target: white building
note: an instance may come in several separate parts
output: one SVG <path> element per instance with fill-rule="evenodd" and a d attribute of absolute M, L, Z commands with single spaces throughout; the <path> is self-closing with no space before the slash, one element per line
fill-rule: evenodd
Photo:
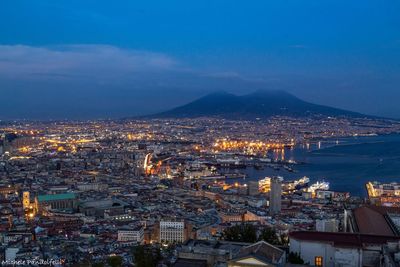
<path fill-rule="evenodd" d="M 134 228 L 132 228 L 130 229 L 126 227 L 126 228 L 118 230 L 118 241 L 121 242 L 132 242 L 132 241 L 136 242 L 140 244 L 143 242 L 144 238 L 144 230 L 143 226 L 138 226 Z"/>
<path fill-rule="evenodd" d="M 290 233 L 290 252 L 297 253 L 305 262 L 313 266 L 336 267 L 336 266 L 345 267 L 380 266 L 391 266 L 389 265 L 381 265 L 382 255 L 388 242 L 398 242 L 398 237 L 368 235 L 348 233 L 309 232 L 304 231 Z"/>
<path fill-rule="evenodd" d="M 160 221 L 159 228 L 160 233 L 159 236 L 160 242 L 166 242 L 170 243 L 177 242 L 184 242 L 185 240 L 185 223 L 182 221 Z"/>

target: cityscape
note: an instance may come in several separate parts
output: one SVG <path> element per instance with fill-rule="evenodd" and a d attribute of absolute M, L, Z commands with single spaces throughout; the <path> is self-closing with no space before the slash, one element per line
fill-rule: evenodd
<path fill-rule="evenodd" d="M 103 264 L 113 264 L 149 266 L 149 262 L 138 264 L 140 248 L 147 259 L 168 266 L 188 266 L 204 262 L 205 266 L 244 266 L 240 259 L 263 256 L 265 264 L 284 266 L 287 262 L 324 266 L 334 262 L 350 266 L 355 258 L 376 267 L 383 254 L 386 261 L 395 261 L 400 225 L 400 183 L 386 183 L 371 181 L 361 186 L 368 192 L 367 197 L 352 195 L 347 191 L 332 191 L 328 182 L 310 180 L 309 176 L 291 180 L 285 179 L 285 174 L 293 173 L 301 162 L 283 157 L 284 151 L 319 143 L 323 140 L 335 140 L 348 136 L 388 135 L 400 132 L 400 123 L 396 121 L 366 118 L 298 118 L 274 117 L 266 121 L 237 121 L 213 118 L 86 121 L 71 121 L 2 123 L 0 172 L 1 182 L 1 226 L 4 261 L 16 262 L 25 258 L 49 260 L 61 266 L 95 266 Z M 254 181 L 245 175 L 244 169 L 260 170 L 264 168 L 282 169 L 283 175 Z M 308 247 L 322 246 L 324 250 L 336 251 L 329 260 L 319 249 L 307 252 Z M 357 257 L 349 258 L 348 251 L 353 251 Z M 363 256 L 368 250 L 368 259 Z"/>
<path fill-rule="evenodd" d="M 396 267 L 400 265 L 400 1 L 292 0 L 131 1 L 81 0 L 0 0 L 0 266 L 13 267 Z"/>

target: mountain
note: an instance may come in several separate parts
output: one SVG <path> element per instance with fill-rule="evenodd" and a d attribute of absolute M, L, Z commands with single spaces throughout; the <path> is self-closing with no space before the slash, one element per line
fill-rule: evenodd
<path fill-rule="evenodd" d="M 225 92 L 218 92 L 207 95 L 185 105 L 160 113 L 148 116 L 152 118 L 185 118 L 208 117 L 218 117 L 230 119 L 254 119 L 258 118 L 262 119 L 277 115 L 297 117 L 305 117 L 315 115 L 336 116 L 359 117 L 367 117 L 358 113 L 335 108 L 321 105 L 313 104 L 302 100 L 284 91 L 274 90 L 260 90 L 250 94 L 239 96 Z"/>

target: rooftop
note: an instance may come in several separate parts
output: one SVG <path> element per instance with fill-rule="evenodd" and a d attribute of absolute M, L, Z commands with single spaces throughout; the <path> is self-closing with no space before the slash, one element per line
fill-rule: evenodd
<path fill-rule="evenodd" d="M 264 241 L 260 241 L 256 243 L 242 248 L 239 254 L 232 260 L 235 261 L 250 256 L 255 257 L 262 261 L 272 263 L 278 263 L 284 254 L 284 251 Z"/>
<path fill-rule="evenodd" d="M 189 266 L 194 267 L 205 267 L 207 266 L 207 262 L 206 260 L 188 259 L 179 258 L 173 266 L 176 267 L 185 267 Z"/>
<path fill-rule="evenodd" d="M 363 234 L 369 234 L 391 236 L 397 236 L 396 228 L 393 228 L 392 223 L 389 217 L 388 218 L 388 213 L 395 214 L 400 214 L 400 208 L 387 207 L 379 206 L 364 206 L 354 210 L 354 216 L 359 232 Z"/>
<path fill-rule="evenodd" d="M 290 233 L 290 238 L 293 239 L 307 241 L 312 241 L 328 243 L 333 243 L 334 246 L 343 247 L 354 247 L 361 248 L 365 244 L 384 244 L 391 241 L 400 241 L 400 237 L 391 236 L 373 235 L 364 234 L 348 233 L 321 232 L 298 231 Z"/>
<path fill-rule="evenodd" d="M 75 193 L 64 193 L 62 194 L 55 194 L 43 195 L 39 195 L 37 198 L 39 202 L 50 201 L 60 200 L 73 199 L 76 197 Z"/>

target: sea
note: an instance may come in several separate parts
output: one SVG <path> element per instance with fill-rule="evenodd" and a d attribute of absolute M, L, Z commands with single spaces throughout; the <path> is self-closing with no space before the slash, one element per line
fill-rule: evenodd
<path fill-rule="evenodd" d="M 364 185 L 369 181 L 392 182 L 400 182 L 400 134 L 389 134 L 391 135 L 367 136 L 363 136 L 334 139 L 326 139 L 307 144 L 295 146 L 293 149 L 289 149 L 274 151 L 271 156 L 277 159 L 294 160 L 300 164 L 292 165 L 294 172 L 290 172 L 283 168 L 276 170 L 274 168 L 266 167 L 262 169 L 248 168 L 242 171 L 246 174 L 246 178 L 239 181 L 242 183 L 253 180 L 259 180 L 269 176 L 281 176 L 286 180 L 291 180 L 300 178 L 304 176 L 309 177 L 311 183 L 318 181 L 326 181 L 330 183 L 330 189 L 335 191 L 348 192 L 353 196 L 367 197 L 367 193 Z"/>

